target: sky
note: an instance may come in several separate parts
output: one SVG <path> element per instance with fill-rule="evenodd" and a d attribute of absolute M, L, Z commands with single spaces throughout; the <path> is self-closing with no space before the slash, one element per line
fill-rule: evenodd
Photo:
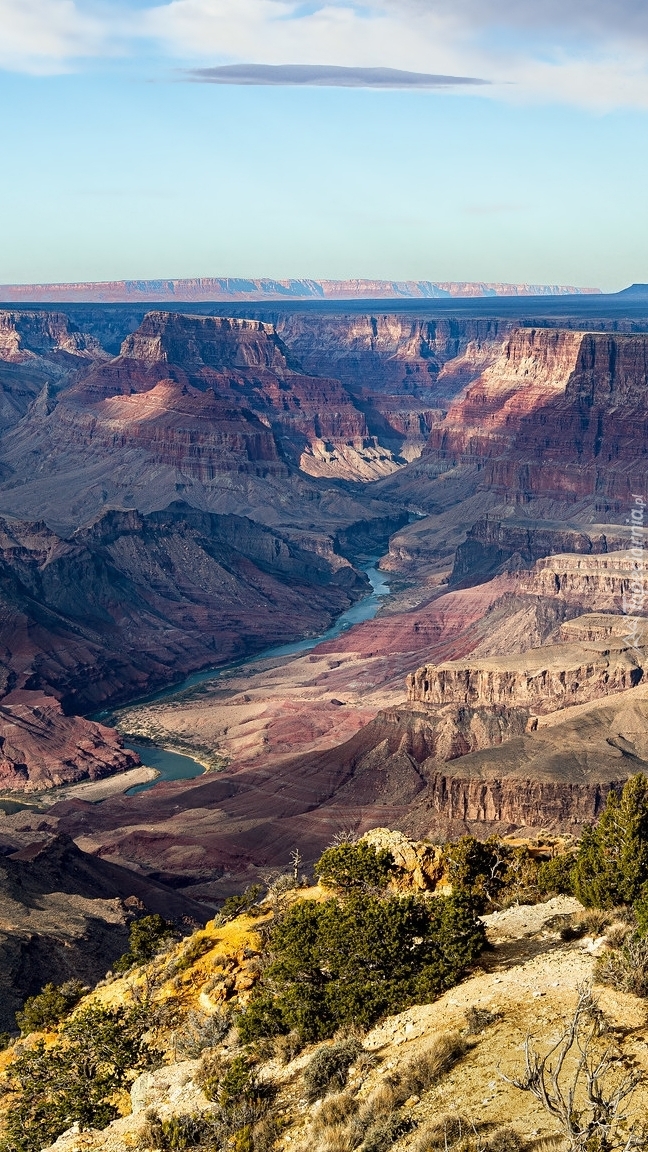
<path fill-rule="evenodd" d="M 648 6 L 644 0 L 0 0 L 0 94 L 2 121 L 0 164 L 0 283 L 214 276 L 476 280 L 591 286 L 613 291 L 648 277 Z"/>

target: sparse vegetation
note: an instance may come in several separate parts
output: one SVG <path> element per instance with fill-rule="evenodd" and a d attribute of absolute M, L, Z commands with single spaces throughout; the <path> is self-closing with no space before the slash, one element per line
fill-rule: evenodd
<path fill-rule="evenodd" d="M 151 1024 L 151 1013 L 147 1005 L 139 1004 L 132 1008 L 116 1008 L 86 1007 L 64 1022 L 58 1043 L 49 1047 L 42 1038 L 32 1047 L 22 1051 L 9 1067 L 9 1086 L 14 1093 L 1 1148 L 2 1152 L 36 1152 L 52 1143 L 64 1131 L 76 1122 L 82 1127 L 104 1127 L 119 1114 L 114 1102 L 115 1094 L 131 1076 L 155 1063 L 156 1055 L 142 1038 Z"/>
<path fill-rule="evenodd" d="M 152 914 L 135 921 L 131 924 L 129 932 L 129 951 L 121 956 L 113 965 L 113 971 L 118 972 L 124 972 L 135 965 L 144 963 L 152 958 L 169 939 L 177 935 L 174 925 L 157 914 Z"/>
<path fill-rule="evenodd" d="M 174 1045 L 176 1053 L 181 1059 L 196 1058 L 207 1048 L 215 1047 L 225 1036 L 231 1025 L 231 1019 L 227 1012 L 223 1011 L 207 1014 L 194 1011 L 190 1011 L 183 1022 L 174 1034 Z"/>
<path fill-rule="evenodd" d="M 355 892 L 344 900 L 303 900 L 292 905 L 270 935 L 270 950 L 274 958 L 264 974 L 260 991 L 238 1021 L 243 1042 L 294 1029 L 304 1040 L 325 1039 L 339 1027 L 352 1022 L 366 1027 L 387 1012 L 399 1011 L 413 1003 L 427 1002 L 455 983 L 484 947 L 485 933 L 469 898 L 462 894 L 428 899 L 418 896 L 383 898 Z"/>
<path fill-rule="evenodd" d="M 595 969 L 595 978 L 598 983 L 609 985 L 625 992 L 629 992 L 641 997 L 648 997 L 648 939 L 633 936 L 617 951 L 606 951 L 597 961 Z"/>
<path fill-rule="evenodd" d="M 558 1124 L 571 1152 L 628 1152 L 643 1146 L 642 1136 L 626 1130 L 627 1115 L 624 1110 L 624 1104 L 635 1090 L 640 1078 L 636 1072 L 618 1068 L 618 1059 L 610 1045 L 601 1046 L 600 1039 L 604 1023 L 601 1011 L 589 988 L 585 987 L 580 990 L 577 1004 L 571 1020 L 567 1022 L 557 1042 L 542 1057 L 532 1046 L 530 1038 L 526 1042 L 524 1076 L 508 1081 L 523 1091 L 530 1092 Z"/>
<path fill-rule="evenodd" d="M 450 1115 L 437 1120 L 433 1120 L 420 1129 L 411 1147 L 411 1152 L 525 1152 L 529 1146 L 512 1127 L 501 1128 L 489 1135 L 478 1132 L 474 1125 L 461 1116 Z"/>
<path fill-rule="evenodd" d="M 16 1013 L 16 1021 L 23 1036 L 55 1026 L 62 1022 L 77 1004 L 88 989 L 79 980 L 72 980 L 57 986 L 48 982 L 40 993 L 26 1000 L 22 1010 Z"/>

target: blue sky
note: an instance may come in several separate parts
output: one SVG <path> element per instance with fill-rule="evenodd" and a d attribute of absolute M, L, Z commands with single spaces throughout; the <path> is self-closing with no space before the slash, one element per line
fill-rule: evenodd
<path fill-rule="evenodd" d="M 0 95 L 3 112 L 2 145 L 0 283 L 218 275 L 344 277 L 568 283 L 615 289 L 648 277 L 647 179 L 648 175 L 648 7 L 640 0 L 381 0 L 361 5 L 348 0 L 157 0 L 75 0 L 0 0 Z M 411 74 L 397 78 L 363 70 L 387 68 Z M 222 74 L 219 66 L 247 65 Z M 295 73 L 282 65 L 311 66 Z"/>

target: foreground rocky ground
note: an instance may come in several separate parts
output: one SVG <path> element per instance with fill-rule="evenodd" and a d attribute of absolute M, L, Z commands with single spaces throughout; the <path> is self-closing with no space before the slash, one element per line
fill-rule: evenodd
<path fill-rule="evenodd" d="M 479 1134 L 484 1142 L 502 1129 L 513 1149 L 516 1134 L 528 1149 L 563 1149 L 555 1123 L 533 1098 L 509 1083 L 522 1072 L 525 1040 L 530 1034 L 542 1052 L 552 1045 L 574 1009 L 580 987 L 592 981 L 595 959 L 607 949 L 605 930 L 587 934 L 585 922 L 578 939 L 563 940 L 565 926 L 583 917 L 581 907 L 573 898 L 559 897 L 531 906 L 515 906 L 485 917 L 491 950 L 483 954 L 479 967 L 434 1003 L 417 1006 L 385 1020 L 362 1037 L 363 1055 L 350 1067 L 345 1095 L 362 1108 L 423 1054 L 455 1036 L 456 1055 L 430 1087 L 411 1096 L 398 1111 L 411 1127 L 406 1136 L 388 1141 L 396 1152 L 420 1146 L 415 1142 L 430 1123 L 461 1118 L 467 1132 Z M 242 916 L 221 927 L 215 920 L 195 936 L 172 947 L 147 966 L 104 982 L 84 1003 L 115 1005 L 131 1002 L 152 987 L 156 1003 L 175 1006 L 174 1026 L 157 1036 L 166 1052 L 161 1069 L 141 1075 L 119 1102 L 122 1116 L 102 1131 L 68 1131 L 56 1141 L 57 1152 L 125 1152 L 135 1146 L 151 1148 L 151 1115 L 162 1121 L 209 1114 L 214 1107 L 202 1090 L 205 1062 L 232 1059 L 237 1052 L 234 1032 L 213 1047 L 200 1040 L 210 1017 L 245 1004 L 258 977 L 259 933 L 265 921 Z M 328 1098 L 309 1103 L 302 1076 L 318 1046 L 310 1045 L 291 1058 L 290 1053 L 262 1055 L 257 1075 L 277 1087 L 280 1119 L 275 1148 L 329 1147 L 335 1135 L 322 1118 Z M 608 1040 L 623 1065 L 639 1073 L 640 1082 L 629 1109 L 630 1120 L 642 1117 L 648 1104 L 648 1049 L 645 1042 L 646 1006 L 639 998 L 603 987 L 595 991 L 606 1020 Z M 0 1057 L 3 1071 L 9 1070 L 12 1049 Z M 194 1050 L 188 1059 L 186 1049 L 193 1026 Z M 1 1108 L 11 1107 L 11 1097 L 4 1096 Z M 318 896 L 316 888 L 303 895 Z M 35 1035 L 22 1044 L 35 1044 Z"/>

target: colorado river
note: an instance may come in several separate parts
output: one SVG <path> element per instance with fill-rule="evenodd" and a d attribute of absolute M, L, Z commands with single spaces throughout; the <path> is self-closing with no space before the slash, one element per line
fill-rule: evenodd
<path fill-rule="evenodd" d="M 375 566 L 376 560 L 362 567 L 370 581 L 373 591 L 341 614 L 330 628 L 321 635 L 264 650 L 249 658 L 231 663 L 218 669 L 205 670 L 191 675 L 181 683 L 146 698 L 146 702 L 167 700 L 207 680 L 214 680 L 226 673 L 257 661 L 294 655 L 311 650 L 321 643 L 337 638 L 354 625 L 373 619 L 378 611 L 382 598 L 389 594 L 390 588 L 385 575 Z M 153 744 L 143 744 L 127 740 L 125 745 L 138 754 L 143 764 L 155 769 L 158 774 L 155 779 L 133 787 L 124 794 L 131 795 L 150 789 L 162 781 L 196 778 L 205 771 L 204 767 L 190 757 L 161 748 Z M 101 719 L 101 713 L 94 718 Z"/>

